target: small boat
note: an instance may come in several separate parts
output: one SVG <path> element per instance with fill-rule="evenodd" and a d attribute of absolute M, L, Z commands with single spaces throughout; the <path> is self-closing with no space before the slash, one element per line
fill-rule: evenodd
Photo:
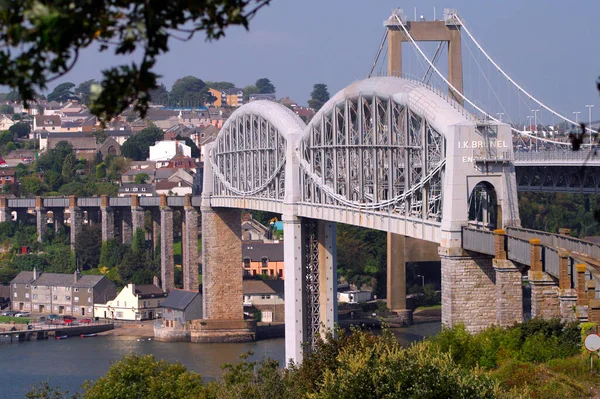
<path fill-rule="evenodd" d="M 97 336 L 97 333 L 89 333 L 85 334 L 83 333 L 79 335 L 82 337 L 80 338 L 95 337 Z"/>
<path fill-rule="evenodd" d="M 63 335 L 59 336 L 54 337 L 58 340 L 62 339 L 66 339 L 69 337 L 66 335 Z"/>

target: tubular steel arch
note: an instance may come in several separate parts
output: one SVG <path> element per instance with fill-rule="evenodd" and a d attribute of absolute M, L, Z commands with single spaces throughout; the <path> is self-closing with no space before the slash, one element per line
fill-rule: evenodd
<path fill-rule="evenodd" d="M 328 105 L 328 109 L 318 114 L 308 126 L 305 135 L 298 146 L 301 168 L 301 201 L 306 203 L 394 213 L 401 216 L 440 222 L 442 217 L 442 185 L 445 161 L 445 138 L 422 116 L 410 107 L 399 102 L 392 94 L 359 94 Z"/>
<path fill-rule="evenodd" d="M 241 107 L 232 114 L 219 133 L 209 157 L 215 177 L 213 189 L 213 196 L 259 197 L 282 201 L 284 195 L 285 187 L 285 180 L 284 167 L 286 159 L 287 133 L 302 130 L 305 126 L 301 119 L 287 108 L 278 103 L 270 101 L 256 101 Z"/>

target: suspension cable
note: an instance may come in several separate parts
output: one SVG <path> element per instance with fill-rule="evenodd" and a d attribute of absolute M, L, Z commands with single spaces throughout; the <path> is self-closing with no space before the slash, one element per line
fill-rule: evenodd
<path fill-rule="evenodd" d="M 375 68 L 380 55 L 387 38 L 388 34 L 388 29 L 386 28 L 380 45 L 378 50 L 376 56 L 369 73 L 367 78 L 370 78 Z"/>

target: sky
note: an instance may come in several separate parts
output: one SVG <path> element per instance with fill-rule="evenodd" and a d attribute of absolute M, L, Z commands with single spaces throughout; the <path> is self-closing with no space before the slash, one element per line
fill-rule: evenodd
<path fill-rule="evenodd" d="M 230 81 L 241 87 L 254 83 L 259 78 L 268 77 L 276 87 L 278 97 L 288 96 L 300 104 L 306 104 L 315 83 L 326 83 L 331 95 L 348 85 L 367 76 L 384 32 L 383 23 L 394 8 L 401 7 L 412 20 L 415 5 L 417 14 L 433 20 L 434 9 L 439 20 L 445 7 L 454 8 L 483 47 L 517 82 L 549 106 L 572 117 L 572 111 L 580 111 L 587 117 L 586 103 L 595 105 L 595 119 L 600 119 L 600 98 L 595 86 L 595 80 L 600 74 L 600 28 L 596 25 L 600 14 L 600 0 L 581 0 L 574 2 L 550 0 L 455 0 L 449 4 L 426 0 L 407 2 L 383 0 L 362 1 L 354 0 L 272 0 L 272 5 L 262 9 L 251 22 L 249 32 L 237 27 L 229 29 L 225 37 L 215 42 L 206 42 L 201 34 L 187 42 L 170 41 L 171 50 L 159 59 L 156 71 L 162 75 L 161 81 L 169 88 L 177 78 L 189 75 L 212 81 Z M 127 60 L 89 49 L 84 52 L 75 68 L 59 82 L 70 81 L 76 83 L 101 76 L 100 70 Z M 469 55 L 463 47 L 463 64 Z"/>

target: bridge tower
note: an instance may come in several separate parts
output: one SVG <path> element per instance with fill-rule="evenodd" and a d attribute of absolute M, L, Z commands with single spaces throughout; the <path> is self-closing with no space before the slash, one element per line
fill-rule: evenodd
<path fill-rule="evenodd" d="M 404 30 L 408 31 L 414 41 L 431 41 L 446 42 L 448 47 L 448 80 L 461 94 L 463 90 L 463 80 L 460 23 L 454 18 L 451 10 L 444 10 L 444 19 L 440 21 L 407 21 L 402 9 L 396 9 L 384 24 L 388 31 L 388 76 L 402 76 L 402 42 L 412 42 Z M 462 105 L 464 100 L 450 89 L 448 94 Z"/>

